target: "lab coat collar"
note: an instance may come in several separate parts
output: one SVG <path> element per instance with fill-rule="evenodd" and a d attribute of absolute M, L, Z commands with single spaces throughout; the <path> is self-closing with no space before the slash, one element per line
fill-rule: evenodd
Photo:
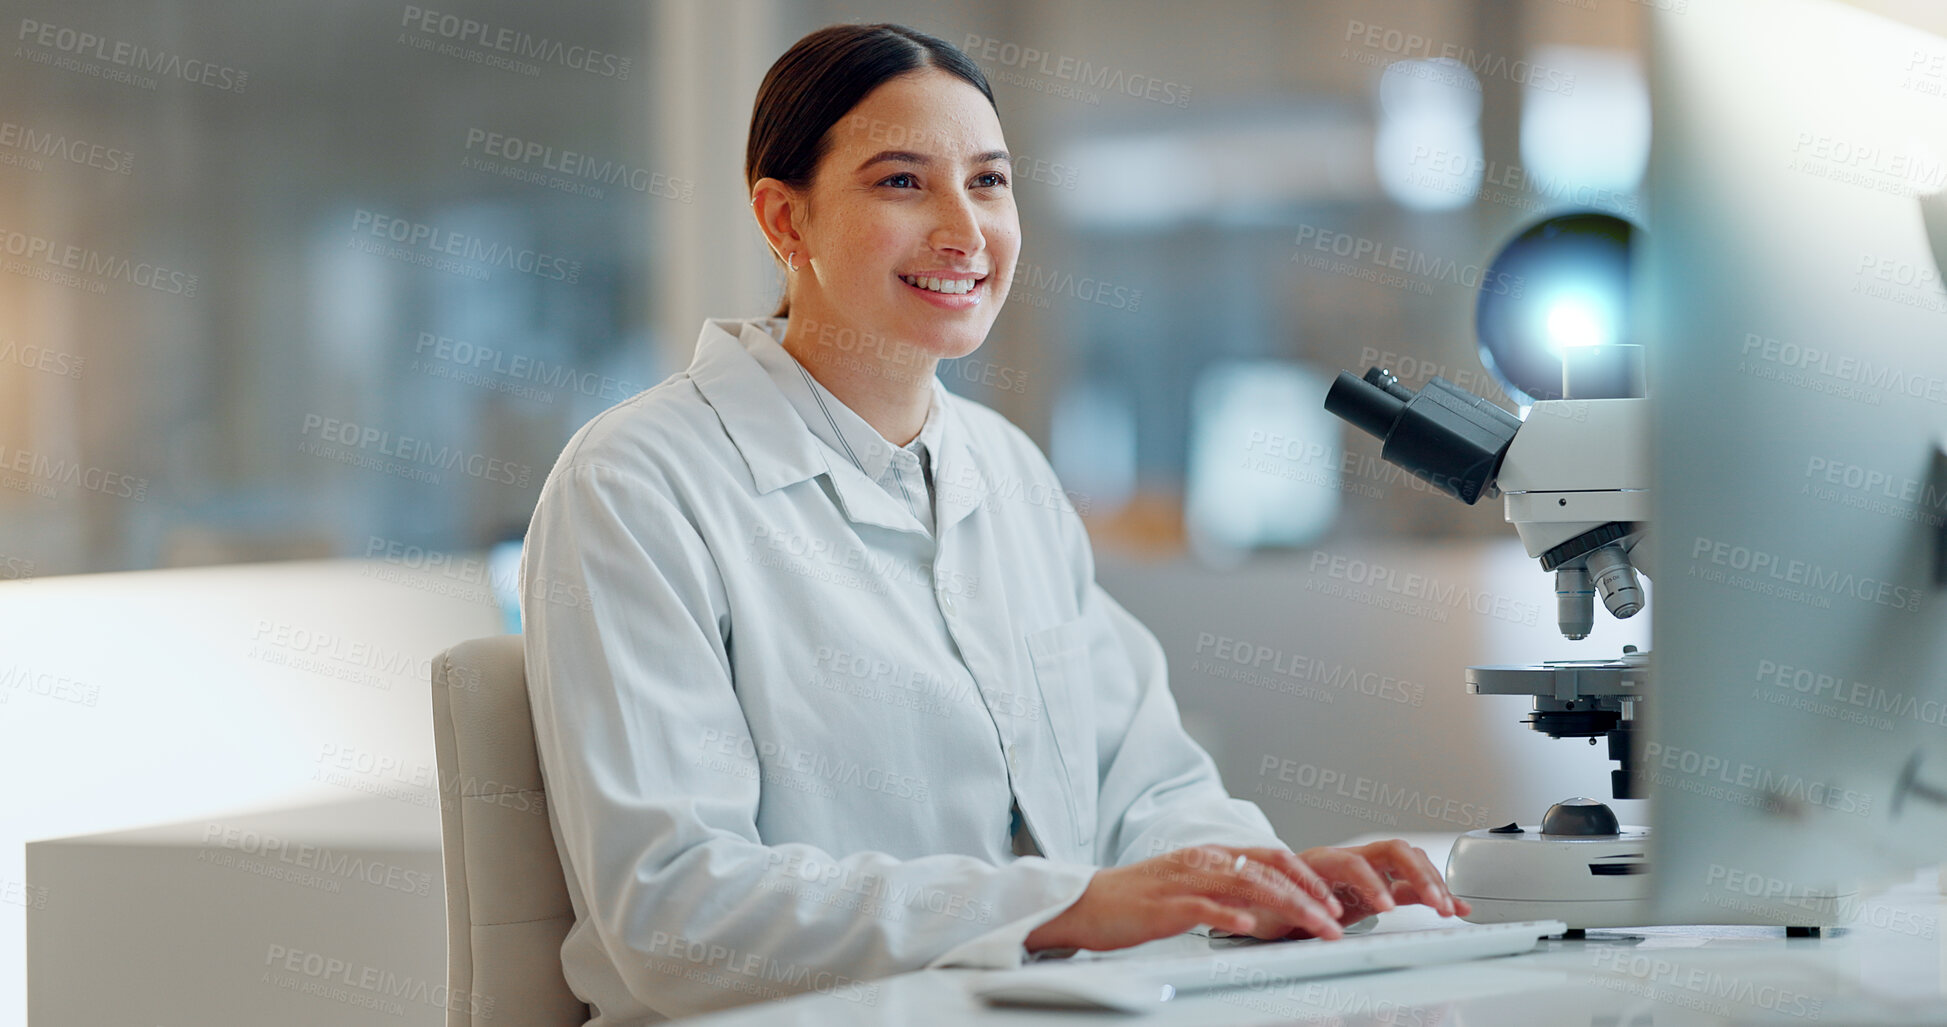
<path fill-rule="evenodd" d="M 846 461 L 828 459 L 829 449 L 819 440 L 740 339 L 745 332 L 769 333 L 765 326 L 780 326 L 780 320 L 708 319 L 704 325 L 688 375 L 715 411 L 748 467 L 760 495 L 823 474 L 830 480 L 840 507 L 850 521 L 896 530 L 926 534 L 918 520 L 858 467 Z"/>
<path fill-rule="evenodd" d="M 943 539 L 948 530 L 981 504 L 991 492 L 970 444 L 970 427 L 957 404 L 949 402 L 949 393 L 936 377 L 934 382 L 935 402 L 942 405 L 942 416 L 946 421 L 939 446 L 928 448 L 933 461 L 937 499 L 935 509 L 935 533 Z"/>
<path fill-rule="evenodd" d="M 862 469 L 871 480 L 880 481 L 893 458 L 894 447 L 877 430 L 821 384 L 779 341 L 788 322 L 782 318 L 746 325 L 739 339 L 780 390 L 812 433 L 830 449 L 844 454 L 846 459 Z M 827 461 L 836 459 L 827 453 Z"/>
<path fill-rule="evenodd" d="M 737 338 L 748 324 L 738 319 L 707 319 L 704 324 L 688 375 L 713 409 L 747 465 L 758 493 L 763 495 L 829 470 L 818 442 L 795 416 L 780 416 L 790 405 Z"/>

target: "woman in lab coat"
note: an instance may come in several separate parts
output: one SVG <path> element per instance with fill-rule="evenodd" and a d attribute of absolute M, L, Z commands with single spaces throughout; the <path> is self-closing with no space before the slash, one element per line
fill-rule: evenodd
<path fill-rule="evenodd" d="M 947 43 L 896 25 L 843 25 L 810 34 L 774 64 L 757 95 L 746 156 L 751 212 L 784 270 L 787 297 L 773 318 L 706 322 L 689 369 L 597 416 L 573 436 L 544 484 L 525 543 L 522 589 L 529 688 L 556 836 L 577 920 L 561 952 L 569 983 L 607 1025 L 642 1023 L 811 989 L 870 1001 L 876 976 L 936 965 L 1007 966 L 1079 948 L 1113 949 L 1203 926 L 1260 936 L 1339 936 L 1341 926 L 1403 901 L 1464 914 L 1422 852 L 1401 842 L 1290 852 L 1255 805 L 1226 795 L 1212 761 L 1181 728 L 1157 640 L 1096 584 L 1085 529 L 1036 445 L 999 415 L 940 386 L 934 365 L 978 348 L 1007 296 L 1021 237 L 993 94 L 977 66 Z"/>

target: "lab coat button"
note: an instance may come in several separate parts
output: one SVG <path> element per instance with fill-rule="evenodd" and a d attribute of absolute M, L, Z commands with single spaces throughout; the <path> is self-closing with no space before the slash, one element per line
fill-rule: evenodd
<path fill-rule="evenodd" d="M 956 612 L 956 606 L 951 597 L 943 597 L 941 599 L 941 605 L 944 612 L 949 616 L 953 616 Z"/>
<path fill-rule="evenodd" d="M 1008 766 L 1010 772 L 1018 772 L 1018 763 L 1016 755 L 1016 747 L 1010 744 L 1006 746 L 1005 753 Z"/>

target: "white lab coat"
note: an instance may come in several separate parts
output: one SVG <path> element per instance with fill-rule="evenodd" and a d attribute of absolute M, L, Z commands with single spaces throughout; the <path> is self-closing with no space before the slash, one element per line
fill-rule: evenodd
<path fill-rule="evenodd" d="M 526 538 L 521 587 L 527 668 L 538 746 L 576 922 L 561 952 L 568 981 L 606 1027 L 640 1024 L 813 989 L 871 1003 L 877 976 L 937 965 L 1016 966 L 1027 934 L 1077 900 L 1097 866 L 1135 862 L 1189 844 L 1280 845 L 1258 807 L 1226 795 L 1212 761 L 1181 728 L 1157 640 L 1096 584 L 1083 525 L 1033 441 L 991 409 L 949 393 L 936 474 L 938 542 L 884 489 L 814 436 L 740 340 L 783 321 L 707 321 L 690 368 L 598 415 L 572 437 L 545 482 Z M 1017 802 L 1041 855 L 1016 857 L 1010 843 L 1010 807 Z"/>

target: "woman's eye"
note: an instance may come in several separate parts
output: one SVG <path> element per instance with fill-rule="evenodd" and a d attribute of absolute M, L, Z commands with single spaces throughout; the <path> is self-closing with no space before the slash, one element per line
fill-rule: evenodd
<path fill-rule="evenodd" d="M 909 188 L 917 185 L 915 176 L 910 173 L 898 173 L 882 181 L 880 185 L 892 185 L 898 188 Z"/>
<path fill-rule="evenodd" d="M 984 188 L 989 187 L 1006 187 L 1007 179 L 1005 175 L 999 172 L 988 172 L 977 177 L 975 181 L 976 187 Z"/>

